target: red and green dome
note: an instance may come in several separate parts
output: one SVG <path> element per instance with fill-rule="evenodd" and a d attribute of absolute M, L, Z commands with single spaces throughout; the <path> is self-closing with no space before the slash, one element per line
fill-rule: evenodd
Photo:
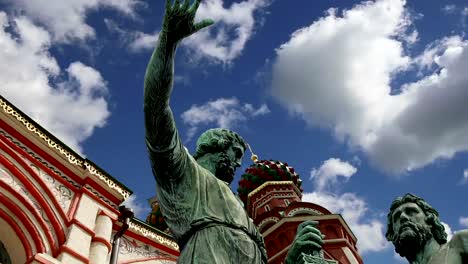
<path fill-rule="evenodd" d="M 286 163 L 280 161 L 268 160 L 260 160 L 249 167 L 241 177 L 241 180 L 239 181 L 238 192 L 240 198 L 245 206 L 247 203 L 247 198 L 248 194 L 257 188 L 264 183 L 270 181 L 292 181 L 300 189 L 301 193 L 303 190 L 301 186 L 302 182 L 299 177 L 299 175 L 295 172 L 293 167 L 291 167 Z"/>

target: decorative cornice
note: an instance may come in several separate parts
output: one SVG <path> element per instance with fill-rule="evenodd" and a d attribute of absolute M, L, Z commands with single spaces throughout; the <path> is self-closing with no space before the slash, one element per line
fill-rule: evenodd
<path fill-rule="evenodd" d="M 178 251 L 179 251 L 179 247 L 177 243 L 172 239 L 162 235 L 148 227 L 147 226 L 136 219 L 132 219 L 132 220 L 129 224 L 129 229 L 134 231 L 140 234 L 145 237 L 156 240 L 157 242 L 161 244 L 169 247 Z"/>
<path fill-rule="evenodd" d="M 2 108 L 5 113 L 11 116 L 23 125 L 29 131 L 34 134 L 40 139 L 46 143 L 49 148 L 59 153 L 67 159 L 70 164 L 77 166 L 81 168 L 86 168 L 90 174 L 94 176 L 106 184 L 110 188 L 116 191 L 126 199 L 130 196 L 132 192 L 122 184 L 108 175 L 108 174 L 98 168 L 88 160 L 82 158 L 67 146 L 48 132 L 25 114 L 15 107 L 0 95 L 0 108 Z"/>
<path fill-rule="evenodd" d="M 248 194 L 247 199 L 247 208 L 250 208 L 251 204 L 252 204 L 251 199 L 252 196 L 258 193 L 266 187 L 268 186 L 281 185 L 287 185 L 292 186 L 293 190 L 298 194 L 299 198 L 302 197 L 302 193 L 301 192 L 293 182 L 294 181 L 267 181 Z"/>
<path fill-rule="evenodd" d="M 82 161 L 77 157 L 54 140 L 47 135 L 39 128 L 33 123 L 28 120 L 25 115 L 19 112 L 2 97 L 0 97 L 0 106 L 6 114 L 13 116 L 18 121 L 24 125 L 29 131 L 35 134 L 44 141 L 45 141 L 50 148 L 54 149 L 67 158 L 70 163 L 76 165 L 82 166 Z"/>
<path fill-rule="evenodd" d="M 248 198 L 252 197 L 254 195 L 259 192 L 264 188 L 267 186 L 274 185 L 291 185 L 295 188 L 293 189 L 300 194 L 300 191 L 295 185 L 292 181 L 267 181 L 248 194 Z"/>
<path fill-rule="evenodd" d="M 288 213 L 287 217 L 292 217 L 299 213 L 304 212 L 309 212 L 313 213 L 310 215 L 323 215 L 323 213 L 315 209 L 306 207 L 298 207 L 294 209 L 293 209 Z"/>
<path fill-rule="evenodd" d="M 126 190 L 123 185 L 108 177 L 103 172 L 99 170 L 87 160 L 84 161 L 84 166 L 85 166 L 89 173 L 97 177 L 112 189 L 116 190 L 117 192 L 123 196 L 125 200 L 131 195 L 130 191 Z"/>

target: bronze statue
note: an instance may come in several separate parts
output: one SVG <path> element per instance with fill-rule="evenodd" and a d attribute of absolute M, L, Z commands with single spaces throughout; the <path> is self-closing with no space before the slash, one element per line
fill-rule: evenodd
<path fill-rule="evenodd" d="M 447 235 L 436 210 L 421 198 L 412 194 L 407 194 L 402 197 L 399 197 L 393 201 L 388 216 L 388 227 L 386 235 L 387 240 L 392 242 L 395 247 L 395 251 L 407 259 L 410 264 L 468 264 L 468 230 L 462 230 L 453 235 L 452 239 L 447 242 Z"/>
<path fill-rule="evenodd" d="M 197 142 L 197 151 L 193 158 L 188 152 L 181 142 L 169 104 L 170 95 L 173 87 L 174 69 L 174 57 L 178 43 L 184 38 L 212 24 L 212 20 L 205 20 L 197 24 L 193 22 L 200 0 L 196 0 L 192 5 L 189 0 L 182 1 L 175 0 L 174 4 L 167 0 L 164 19 L 157 46 L 150 59 L 145 78 L 144 105 L 147 148 L 156 182 L 158 197 L 164 218 L 180 248 L 181 253 L 177 263 L 220 263 L 224 264 L 255 263 L 268 263 L 263 239 L 244 209 L 240 201 L 231 190 L 229 185 L 233 179 L 235 170 L 239 166 L 246 147 L 244 140 L 234 132 L 224 129 L 211 129 L 201 135 Z"/>
<path fill-rule="evenodd" d="M 267 258 L 264 241 L 253 222 L 248 216 L 241 201 L 229 188 L 234 176 L 235 169 L 241 165 L 241 159 L 246 149 L 246 144 L 240 135 L 226 129 L 211 129 L 203 133 L 198 140 L 196 153 L 192 157 L 181 142 L 169 103 L 173 86 L 174 72 L 174 59 L 177 46 L 182 39 L 212 24 L 212 20 L 204 20 L 199 23 L 194 23 L 194 17 L 201 0 L 196 0 L 192 5 L 190 0 L 176 0 L 171 5 L 171 0 L 167 0 L 163 25 L 158 42 L 147 68 L 144 85 L 144 103 L 146 143 L 156 183 L 156 187 L 161 210 L 173 236 L 179 245 L 181 253 L 177 263 L 262 264 L 267 264 Z"/>

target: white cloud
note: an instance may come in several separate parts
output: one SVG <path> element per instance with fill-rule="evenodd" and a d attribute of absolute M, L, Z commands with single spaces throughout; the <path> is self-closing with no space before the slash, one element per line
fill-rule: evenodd
<path fill-rule="evenodd" d="M 81 94 L 87 96 L 91 96 L 96 93 L 106 93 L 107 89 L 106 84 L 100 73 L 94 69 L 79 62 L 75 62 L 70 65 L 67 69 L 68 74 L 77 81 L 78 81 L 80 89 Z"/>
<path fill-rule="evenodd" d="M 121 205 L 124 205 L 129 208 L 133 209 L 134 214 L 137 218 L 142 220 L 145 221 L 147 215 L 151 209 L 150 207 L 145 204 L 143 204 L 139 201 L 137 199 L 137 194 L 133 194 L 127 198 Z"/>
<path fill-rule="evenodd" d="M 95 30 L 86 21 L 86 17 L 89 12 L 102 8 L 110 8 L 118 11 L 122 14 L 129 16 L 134 16 L 136 7 L 143 3 L 138 0 L 75 0 L 71 1 L 55 0 L 7 0 L 16 9 L 22 13 L 24 13 L 35 21 L 45 25 L 52 34 L 53 39 L 60 42 L 66 42 L 70 43 L 76 40 L 83 40 L 95 37 Z"/>
<path fill-rule="evenodd" d="M 211 26 L 207 29 L 200 31 L 186 39 L 183 43 L 194 52 L 192 55 L 211 59 L 216 62 L 229 63 L 240 55 L 245 46 L 246 42 L 252 37 L 256 23 L 254 14 L 269 5 L 270 0 L 247 0 L 236 3 L 232 3 L 229 8 L 224 8 L 222 0 L 208 0 L 202 1 L 196 15 L 196 20 L 211 19 L 215 20 L 215 25 Z"/>
<path fill-rule="evenodd" d="M 449 5 L 445 5 L 442 9 L 445 13 L 450 14 L 455 12 L 456 10 L 456 6 L 453 4 L 447 4 Z"/>
<path fill-rule="evenodd" d="M 201 2 L 197 12 L 195 20 L 198 22 L 204 19 L 213 19 L 215 24 L 194 34 L 186 39 L 181 43 L 183 47 L 188 48 L 190 52 L 191 59 L 195 61 L 202 58 L 206 58 L 213 62 L 227 64 L 231 63 L 234 59 L 240 56 L 247 42 L 254 33 L 255 25 L 259 25 L 262 18 L 258 14 L 256 22 L 255 13 L 262 12 L 262 9 L 269 5 L 271 0 L 247 0 L 237 3 L 233 3 L 228 7 L 224 7 L 222 0 L 207 0 Z M 115 31 L 120 34 L 122 38 L 132 52 L 140 52 L 154 49 L 160 32 L 146 33 L 139 31 L 130 31 L 122 29 L 109 19 L 105 19 L 106 24 L 109 29 Z"/>
<path fill-rule="evenodd" d="M 134 52 L 138 52 L 143 50 L 154 49 L 157 42 L 159 36 L 159 32 L 156 32 L 152 34 L 148 34 L 141 32 L 136 31 L 138 32 L 134 32 L 135 37 L 134 38 L 134 39 L 129 45 L 130 50 Z"/>
<path fill-rule="evenodd" d="M 247 113 L 254 117 L 261 115 L 264 115 L 269 113 L 270 111 L 266 104 L 262 104 L 260 108 L 256 109 L 250 104 L 247 104 L 247 103 L 243 105 L 243 110 Z"/>
<path fill-rule="evenodd" d="M 325 161 L 324 161 L 322 165 L 318 169 L 314 168 L 311 171 L 310 179 L 314 180 L 315 187 L 318 191 L 322 191 L 328 185 L 335 185 L 338 181 L 338 177 L 342 177 L 348 180 L 353 175 L 357 172 L 357 169 L 349 163 L 336 158 L 331 158 Z"/>
<path fill-rule="evenodd" d="M 412 18 L 406 13 L 404 0 L 380 0 L 366 2 L 344 11 L 342 16 L 337 16 L 335 9 L 329 10 L 329 14 L 310 25 L 293 33 L 290 40 L 277 49 L 277 57 L 273 67 L 272 94 L 292 112 L 300 115 L 309 124 L 331 128 L 337 138 L 347 142 L 351 147 L 363 150 L 374 165 L 387 172 L 400 173 L 425 166 L 437 159 L 453 157 L 456 153 L 468 150 L 468 107 L 466 103 L 468 96 L 468 77 L 464 71 L 468 66 L 468 42 L 457 36 L 446 38 L 436 42 L 420 56 L 412 59 L 404 54 L 403 44 L 411 45 L 415 32 L 408 33 Z M 397 73 L 413 68 L 414 64 L 431 72 L 416 82 L 403 85 L 398 94 L 393 95 L 390 83 Z"/>
<path fill-rule="evenodd" d="M 384 224 L 379 219 L 371 217 L 367 204 L 363 199 L 352 193 L 345 193 L 341 195 L 336 195 L 323 192 L 314 192 L 310 193 L 304 193 L 302 201 L 318 204 L 326 208 L 332 212 L 341 214 L 358 240 L 357 246 L 361 253 L 382 251 L 390 245 L 387 241 L 384 235 Z"/>
<path fill-rule="evenodd" d="M 468 217 L 460 217 L 459 220 L 459 224 L 464 227 L 467 227 L 468 229 Z"/>
<path fill-rule="evenodd" d="M 441 66 L 438 62 L 440 55 L 444 53 L 448 49 L 462 45 L 463 41 L 459 36 L 453 36 L 449 37 L 445 37 L 441 39 L 435 41 L 429 44 L 421 54 L 412 59 L 412 64 L 421 69 L 422 70 L 432 70 L 436 69 Z"/>
<path fill-rule="evenodd" d="M 131 52 L 139 52 L 154 49 L 156 45 L 159 35 L 159 31 L 149 34 L 139 31 L 131 31 L 123 29 L 117 24 L 114 20 L 106 18 L 104 20 L 105 24 L 109 31 L 117 33 L 120 39 L 124 45 L 128 47 Z"/>
<path fill-rule="evenodd" d="M 104 97 L 107 91 L 106 83 L 98 71 L 79 62 L 72 62 L 66 70 L 68 80 L 63 80 L 64 75 L 54 57 L 48 52 L 51 42 L 49 33 L 42 28 L 35 25 L 25 17 L 11 18 L 11 29 L 18 37 L 6 32 L 5 28 L 10 24 L 6 13 L 0 11 L 0 61 L 9 63 L 0 63 L 0 93 L 7 99 L 77 152 L 82 152 L 80 144 L 93 133 L 95 128 L 104 126 L 109 114 L 107 103 Z"/>
<path fill-rule="evenodd" d="M 188 136 L 188 140 L 190 140 L 198 130 L 200 125 L 216 124 L 218 127 L 230 129 L 242 122 L 246 121 L 250 118 L 269 113 L 268 106 L 264 105 L 257 109 L 254 109 L 252 105 L 248 104 L 241 104 L 237 98 L 221 98 L 206 103 L 200 106 L 194 105 L 188 110 L 181 114 L 183 122 L 189 126 Z"/>
<path fill-rule="evenodd" d="M 447 234 L 447 241 L 450 241 L 453 236 L 452 228 L 446 223 L 445 222 L 441 222 L 445 229 L 445 231 Z"/>

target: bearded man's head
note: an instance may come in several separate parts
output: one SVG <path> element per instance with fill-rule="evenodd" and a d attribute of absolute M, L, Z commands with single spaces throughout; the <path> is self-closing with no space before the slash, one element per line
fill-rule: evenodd
<path fill-rule="evenodd" d="M 215 169 L 214 173 L 216 177 L 230 184 L 232 182 L 236 168 L 241 166 L 241 159 L 247 147 L 246 143 L 242 137 L 236 133 L 230 130 L 221 128 L 217 128 L 213 129 L 209 129 L 202 134 L 197 141 L 197 147 L 196 152 L 193 156 L 197 161 L 204 156 L 209 154 L 211 161 L 214 165 Z"/>
<path fill-rule="evenodd" d="M 425 201 L 421 198 L 412 194 L 407 194 L 402 197 L 396 198 L 392 203 L 387 218 L 388 223 L 387 226 L 386 238 L 393 243 L 395 247 L 395 251 L 403 257 L 419 252 L 430 239 L 434 238 L 436 242 L 442 245 L 447 242 L 447 235 L 444 227 L 441 222 L 437 211 Z"/>

